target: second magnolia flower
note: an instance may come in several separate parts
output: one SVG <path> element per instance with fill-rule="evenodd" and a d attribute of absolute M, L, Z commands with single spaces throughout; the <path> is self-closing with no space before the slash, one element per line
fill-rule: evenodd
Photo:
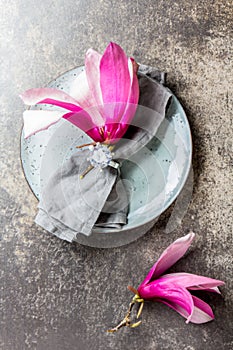
<path fill-rule="evenodd" d="M 112 333 L 117 331 L 124 326 L 135 328 L 142 322 L 131 323 L 130 315 L 133 307 L 136 303 L 141 303 L 137 316 L 137 319 L 140 315 L 145 301 L 156 301 L 164 303 L 186 318 L 186 323 L 192 322 L 195 323 L 205 323 L 214 319 L 214 315 L 210 306 L 205 302 L 196 296 L 192 294 L 192 291 L 207 291 L 220 293 L 218 286 L 224 285 L 223 281 L 217 280 L 207 277 L 183 272 L 177 273 L 172 273 L 164 274 L 164 272 L 170 268 L 174 264 L 185 254 L 192 242 L 195 236 L 194 232 L 178 239 L 169 246 L 162 254 L 150 270 L 148 274 L 138 288 L 128 287 L 135 295 L 131 303 L 125 318 L 115 327 L 107 331 Z"/>

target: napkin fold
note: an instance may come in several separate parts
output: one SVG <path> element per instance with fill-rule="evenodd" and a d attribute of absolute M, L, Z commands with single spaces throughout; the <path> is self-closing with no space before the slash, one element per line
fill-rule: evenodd
<path fill-rule="evenodd" d="M 80 149 L 53 174 L 48 181 L 42 193 L 41 199 L 38 206 L 38 213 L 35 220 L 37 224 L 58 237 L 67 241 L 72 242 L 79 233 L 89 236 L 94 229 L 101 229 L 101 231 L 119 230 L 123 225 L 127 223 L 127 217 L 130 197 L 127 188 L 120 175 L 120 166 L 118 169 L 108 166 L 101 171 L 97 168 L 92 169 L 82 180 L 79 176 L 86 170 L 89 165 L 87 159 L 90 153 L 89 149 Z M 138 73 L 140 92 L 138 107 L 132 122 L 123 138 L 115 145 L 113 160 L 121 164 L 123 160 L 128 159 L 142 148 L 154 137 L 159 127 L 165 116 L 166 108 L 172 93 L 167 88 L 162 85 L 165 83 L 165 72 L 159 72 L 156 68 L 140 65 Z"/>

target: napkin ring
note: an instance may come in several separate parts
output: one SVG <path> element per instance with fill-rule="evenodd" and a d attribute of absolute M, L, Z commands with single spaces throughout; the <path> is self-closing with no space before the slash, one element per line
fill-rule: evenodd
<path fill-rule="evenodd" d="M 90 156 L 87 159 L 90 163 L 89 167 L 80 176 L 81 179 L 94 168 L 98 168 L 101 172 L 103 168 L 104 168 L 108 166 L 118 169 L 120 164 L 117 162 L 112 160 L 114 155 L 112 151 L 114 147 L 113 145 L 108 145 L 100 143 L 99 142 L 95 143 L 93 141 L 93 143 L 80 146 L 76 148 L 81 148 L 87 146 L 88 146 L 90 152 Z"/>

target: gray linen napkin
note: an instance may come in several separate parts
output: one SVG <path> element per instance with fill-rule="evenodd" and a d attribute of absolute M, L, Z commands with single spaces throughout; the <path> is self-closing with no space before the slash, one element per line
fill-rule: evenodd
<path fill-rule="evenodd" d="M 108 166 L 101 171 L 95 168 L 82 179 L 80 179 L 80 175 L 85 171 L 88 165 L 87 159 L 89 154 L 89 149 L 81 149 L 76 153 L 51 176 L 42 194 L 42 198 L 38 206 L 39 211 L 36 217 L 35 222 L 51 233 L 62 239 L 72 242 L 78 233 L 86 235 L 90 235 L 94 227 L 101 227 L 103 231 L 115 230 L 127 223 L 128 204 L 129 198 L 128 194 L 120 175 L 120 171 Z M 155 135 L 159 127 L 165 116 L 166 107 L 171 96 L 171 92 L 160 83 L 165 83 L 165 75 L 154 68 L 142 65 L 139 68 L 138 76 L 140 89 L 140 96 L 137 111 L 132 122 L 123 138 L 116 145 L 114 151 L 114 161 L 121 163 L 121 160 L 129 159 L 134 154 L 149 142 Z"/>

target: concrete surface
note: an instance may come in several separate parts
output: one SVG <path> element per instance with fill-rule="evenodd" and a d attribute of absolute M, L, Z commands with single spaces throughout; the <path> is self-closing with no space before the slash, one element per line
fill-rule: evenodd
<path fill-rule="evenodd" d="M 160 0 L 110 1 L 17 0 L 0 2 L 1 74 L 1 150 L 0 154 L 1 174 L 0 199 L 1 203 L 0 260 L 1 264 L 0 305 L 1 310 L 0 349 L 7 350 L 35 349 L 40 350 L 92 350 L 125 349 L 154 350 L 173 349 L 186 350 L 233 349 L 232 331 L 233 327 L 232 220 L 232 157 L 232 91 L 232 2 L 219 0 L 165 1 Z M 181 224 L 171 234 L 166 234 L 164 229 L 171 213 L 172 207 L 163 215 L 153 229 L 140 240 L 128 246 L 107 250 L 95 249 L 63 242 L 49 235 L 33 223 L 37 202 L 27 185 L 20 166 L 19 145 L 23 106 L 17 95 L 28 88 L 42 86 L 61 73 L 77 65 L 83 64 L 84 53 L 90 46 L 102 51 L 110 40 L 118 42 L 140 62 L 158 66 L 168 72 L 168 83 L 183 104 L 191 124 L 194 147 L 194 191 L 189 208 Z M 146 306 L 143 315 L 143 324 L 136 330 L 125 329 L 114 335 L 107 334 L 106 330 L 120 320 L 131 297 L 126 288 L 128 284 L 137 286 L 162 250 L 176 238 L 191 230 L 198 235 L 189 254 L 174 267 L 173 271 L 185 271 L 210 276 L 226 281 L 226 286 L 221 289 L 223 297 L 208 294 L 204 297 L 213 308 L 216 318 L 213 322 L 202 325 L 185 324 L 184 319 L 164 305 L 156 303 Z"/>

